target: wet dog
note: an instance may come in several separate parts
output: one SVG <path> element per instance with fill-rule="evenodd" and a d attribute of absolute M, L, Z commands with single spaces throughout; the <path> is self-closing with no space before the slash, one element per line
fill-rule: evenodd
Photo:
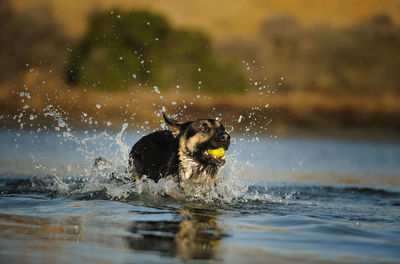
<path fill-rule="evenodd" d="M 162 178 L 169 176 L 177 177 L 179 182 L 188 181 L 196 183 L 215 183 L 218 178 L 218 173 L 220 169 L 225 163 L 225 157 L 224 152 L 229 148 L 230 142 L 230 136 L 220 122 L 214 119 L 201 119 L 185 122 L 173 120 L 168 118 L 163 114 L 164 119 L 169 129 L 154 132 L 141 138 L 133 147 L 130 153 L 129 162 L 129 166 L 134 178 L 137 180 L 144 176 L 157 182 Z M 223 153 L 213 155 L 214 151 L 219 149 Z"/>

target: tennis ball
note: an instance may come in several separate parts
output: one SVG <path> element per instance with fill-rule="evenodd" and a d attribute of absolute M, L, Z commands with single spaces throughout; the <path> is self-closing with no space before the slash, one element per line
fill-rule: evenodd
<path fill-rule="evenodd" d="M 216 158 L 220 158 L 220 157 L 224 156 L 225 152 L 225 149 L 222 147 L 221 147 L 217 149 L 211 149 L 207 150 L 208 154 L 215 156 Z"/>

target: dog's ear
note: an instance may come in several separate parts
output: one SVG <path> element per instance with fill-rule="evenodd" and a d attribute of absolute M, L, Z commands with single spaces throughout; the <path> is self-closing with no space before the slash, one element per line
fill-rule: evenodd
<path fill-rule="evenodd" d="M 169 118 L 163 112 L 163 117 L 168 127 L 172 132 L 173 136 L 176 137 L 192 122 L 186 122 L 174 120 Z"/>

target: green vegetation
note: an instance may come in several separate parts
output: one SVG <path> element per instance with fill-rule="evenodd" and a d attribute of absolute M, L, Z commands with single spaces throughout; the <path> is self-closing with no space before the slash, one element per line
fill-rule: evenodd
<path fill-rule="evenodd" d="M 246 85 L 245 76 L 241 73 L 239 62 L 232 59 L 223 59 L 213 54 L 210 41 L 204 33 L 191 30 L 178 30 L 171 27 L 164 17 L 144 11 L 133 11 L 125 13 L 116 10 L 97 14 L 91 17 L 87 34 L 82 39 L 72 53 L 67 68 L 67 80 L 72 84 L 97 87 L 108 90 L 116 90 L 125 88 L 133 82 L 144 86 L 158 86 L 161 90 L 179 85 L 188 89 L 196 90 L 199 85 L 202 91 L 209 92 L 234 92 L 243 91 Z"/>

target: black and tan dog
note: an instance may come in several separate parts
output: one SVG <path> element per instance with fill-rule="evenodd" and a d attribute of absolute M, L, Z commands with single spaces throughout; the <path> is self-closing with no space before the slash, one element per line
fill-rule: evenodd
<path fill-rule="evenodd" d="M 162 178 L 169 176 L 177 177 L 180 182 L 189 180 L 195 183 L 215 183 L 218 177 L 219 170 L 225 163 L 225 157 L 224 152 L 229 148 L 230 142 L 230 136 L 220 122 L 214 119 L 200 119 L 193 121 L 182 122 L 173 120 L 168 118 L 163 114 L 164 118 L 169 130 L 157 131 L 141 138 L 133 147 L 130 153 L 129 162 L 130 168 L 136 181 L 144 175 L 156 182 Z M 212 155 L 216 150 L 220 150 L 219 154 Z"/>

